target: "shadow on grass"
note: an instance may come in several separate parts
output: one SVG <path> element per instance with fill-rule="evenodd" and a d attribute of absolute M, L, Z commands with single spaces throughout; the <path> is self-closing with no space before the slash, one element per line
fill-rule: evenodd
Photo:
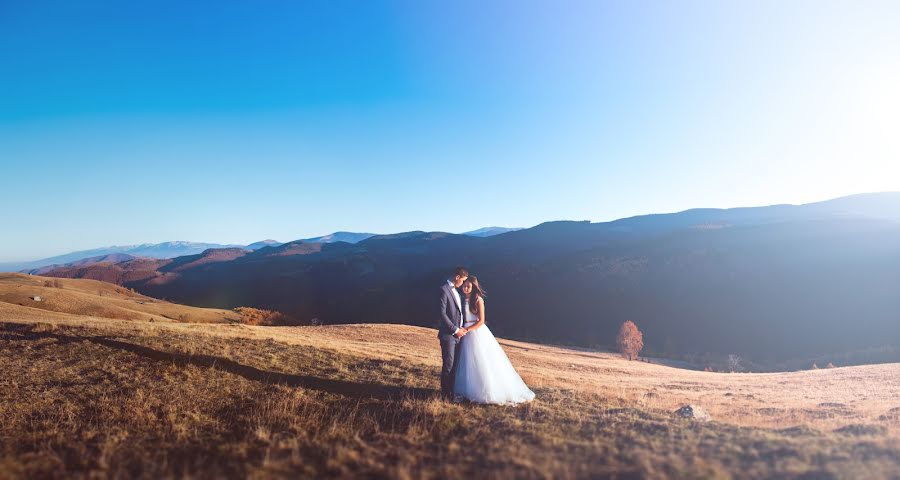
<path fill-rule="evenodd" d="M 268 371 L 223 358 L 209 355 L 194 355 L 158 350 L 145 346 L 116 340 L 103 336 L 77 336 L 46 332 L 37 332 L 28 325 L 0 323 L 0 328 L 6 331 L 0 334 L 0 339 L 36 340 L 44 338 L 52 338 L 64 344 L 82 341 L 86 341 L 110 348 L 127 351 L 154 361 L 173 363 L 180 366 L 197 366 L 211 368 L 241 376 L 249 380 L 265 383 L 280 384 L 357 398 L 395 399 L 403 397 L 426 398 L 437 396 L 438 392 L 431 389 L 364 383 Z"/>

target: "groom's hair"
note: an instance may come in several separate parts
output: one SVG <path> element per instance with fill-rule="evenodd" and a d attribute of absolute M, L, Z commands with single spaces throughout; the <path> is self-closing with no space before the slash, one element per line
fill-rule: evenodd
<path fill-rule="evenodd" d="M 454 272 L 454 276 L 464 277 L 468 277 L 469 273 L 467 269 L 463 267 L 459 266 L 457 267 L 456 267 Z"/>

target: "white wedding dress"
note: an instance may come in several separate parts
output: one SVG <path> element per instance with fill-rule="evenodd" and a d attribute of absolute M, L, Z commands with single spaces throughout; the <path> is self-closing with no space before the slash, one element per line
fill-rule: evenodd
<path fill-rule="evenodd" d="M 468 333 L 461 339 L 458 353 L 456 378 L 454 387 L 455 395 L 476 403 L 493 404 L 512 404 L 531 401 L 536 396 L 526 385 L 514 368 L 502 348 L 486 325 L 482 326 Z M 465 308 L 465 316 L 464 326 L 468 327 L 477 323 L 478 317 Z"/>

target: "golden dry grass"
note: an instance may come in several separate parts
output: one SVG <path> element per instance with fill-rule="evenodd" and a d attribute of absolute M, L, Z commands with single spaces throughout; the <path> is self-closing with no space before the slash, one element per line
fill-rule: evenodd
<path fill-rule="evenodd" d="M 56 312 L 87 316 L 119 319 L 164 322 L 226 323 L 240 321 L 240 314 L 226 310 L 191 307 L 164 301 L 145 296 L 120 286 L 95 280 L 50 278 L 16 273 L 0 273 L 0 302 Z M 32 296 L 40 296 L 43 300 L 39 302 L 31 300 Z M 47 283 L 60 285 L 62 287 L 45 286 Z"/>
<path fill-rule="evenodd" d="M 358 325 L 319 327 L 255 327 L 231 324 L 149 323 L 47 311 L 0 301 L 0 363 L 6 372 L 0 382 L 0 478 L 129 477 L 269 478 L 274 477 L 331 477 L 452 478 L 477 477 L 576 478 L 592 477 L 751 478 L 896 478 L 900 473 L 900 364 L 772 374 L 725 374 L 690 371 L 624 360 L 613 355 L 501 340 L 507 353 L 538 398 L 531 404 L 515 407 L 448 404 L 436 398 L 439 355 L 434 330 L 398 325 Z M 670 412 L 683 403 L 699 403 L 711 412 L 715 421 L 704 424 L 674 418 Z"/>

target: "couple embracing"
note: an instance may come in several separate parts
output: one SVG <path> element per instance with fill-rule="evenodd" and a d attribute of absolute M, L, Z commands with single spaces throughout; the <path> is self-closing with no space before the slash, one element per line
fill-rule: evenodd
<path fill-rule="evenodd" d="M 489 404 L 512 404 L 530 401 L 536 396 L 523 382 L 499 344 L 485 323 L 485 294 L 475 276 L 470 276 L 465 268 L 457 267 L 451 276 L 441 287 L 441 311 L 439 320 L 438 333 L 442 352 L 441 391 L 444 398 L 451 401 L 460 400 Z"/>

